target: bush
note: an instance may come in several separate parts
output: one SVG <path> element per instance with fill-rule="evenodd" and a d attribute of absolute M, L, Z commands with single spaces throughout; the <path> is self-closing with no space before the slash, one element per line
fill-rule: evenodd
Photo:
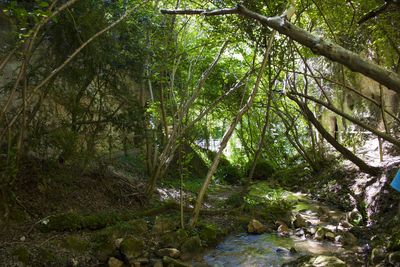
<path fill-rule="evenodd" d="M 218 168 L 215 176 L 219 179 L 224 181 L 227 183 L 232 185 L 241 183 L 241 177 L 240 172 L 238 168 L 234 166 L 228 161 L 228 163 L 226 164 L 220 164 L 220 166 Z"/>
<path fill-rule="evenodd" d="M 243 203 L 243 197 L 241 192 L 236 192 L 234 193 L 228 197 L 225 203 L 230 206 L 233 207 L 240 207 Z"/>
<path fill-rule="evenodd" d="M 253 180 L 266 180 L 273 176 L 273 175 L 275 172 L 275 170 L 271 163 L 270 163 L 267 161 L 261 160 L 256 163 L 253 175 Z M 251 168 L 253 163 L 251 162 L 250 161 L 248 168 L 247 174 L 250 174 Z"/>

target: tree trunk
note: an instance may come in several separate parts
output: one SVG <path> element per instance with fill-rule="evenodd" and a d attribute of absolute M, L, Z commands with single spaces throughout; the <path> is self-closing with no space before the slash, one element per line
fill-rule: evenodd
<path fill-rule="evenodd" d="M 193 215 L 190 224 L 192 228 L 196 225 L 205 194 L 209 184 L 218 166 L 220 159 L 225 148 L 233 133 L 236 126 L 240 121 L 245 113 L 249 110 L 253 103 L 259 87 L 271 49 L 274 35 L 272 35 L 269 41 L 269 44 L 265 52 L 261 67 L 258 74 L 253 90 L 244 106 L 240 109 L 238 113 L 231 123 L 230 127 L 225 133 L 221 142 L 219 148 L 210 168 L 207 174 L 201 189 L 198 195 L 194 209 Z"/>
<path fill-rule="evenodd" d="M 399 147 L 400 147 L 400 141 L 393 137 L 385 133 L 379 131 L 372 127 L 349 115 L 330 105 L 326 103 L 311 96 L 299 93 L 291 93 L 308 99 L 327 108 L 328 109 L 337 114 L 359 126 L 367 130 L 381 138 Z M 289 97 L 292 99 L 290 96 Z"/>
<path fill-rule="evenodd" d="M 377 175 L 380 173 L 380 169 L 369 165 L 355 155 L 349 150 L 336 141 L 334 137 L 327 132 L 319 121 L 315 117 L 314 115 L 308 107 L 308 106 L 298 100 L 294 97 L 289 95 L 288 97 L 294 101 L 295 101 L 302 111 L 304 115 L 314 126 L 318 130 L 322 137 L 326 140 L 339 152 L 347 159 L 349 160 L 359 167 L 360 171 L 364 172 L 371 175 Z"/>

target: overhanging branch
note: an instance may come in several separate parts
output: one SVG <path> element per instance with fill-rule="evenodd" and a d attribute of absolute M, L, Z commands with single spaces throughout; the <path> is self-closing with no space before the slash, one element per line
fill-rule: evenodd
<path fill-rule="evenodd" d="M 246 18 L 250 18 L 258 21 L 265 26 L 269 27 L 311 49 L 316 54 L 321 55 L 331 60 L 339 63 L 347 67 L 354 72 L 358 72 L 374 80 L 392 90 L 400 94 L 400 75 L 395 73 L 361 57 L 357 54 L 319 36 L 314 35 L 307 31 L 291 23 L 282 17 L 278 16 L 272 17 L 267 17 L 248 9 L 242 5 L 238 5 L 237 7 L 229 9 L 207 10 L 162 10 L 162 14 L 183 15 L 202 15 L 207 16 L 220 15 L 237 14 Z"/>

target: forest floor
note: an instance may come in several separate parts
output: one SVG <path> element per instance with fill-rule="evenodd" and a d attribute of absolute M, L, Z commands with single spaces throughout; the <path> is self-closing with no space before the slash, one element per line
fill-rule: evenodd
<path fill-rule="evenodd" d="M 167 180 L 158 186 L 156 200 L 146 203 L 141 196 L 144 180 L 119 164 L 83 171 L 72 166 L 27 166 L 24 178 L 18 180 L 13 192 L 15 204 L 1 211 L 8 214 L 9 222 L 1 222 L 0 233 L 0 266 L 161 266 L 173 263 L 177 266 L 186 266 L 190 263 L 199 266 L 207 266 L 201 257 L 231 233 L 246 233 L 251 220 L 256 219 L 266 226 L 266 231 L 272 231 L 280 235 L 300 235 L 307 239 L 339 245 L 363 245 L 351 255 L 342 255 L 332 252 L 323 254 L 345 261 L 348 266 L 365 266 L 365 256 L 372 266 L 393 266 L 400 249 L 398 205 L 400 198 L 389 186 L 390 179 L 394 176 L 400 161 L 395 157 L 387 157 L 384 162 L 378 163 L 384 170 L 380 177 L 372 177 L 358 172 L 346 161 L 343 166 L 329 168 L 317 175 L 300 175 L 297 169 L 287 170 L 267 181 L 255 183 L 247 198 L 247 204 L 243 204 L 239 198 L 243 187 L 224 184 L 212 184 L 206 199 L 198 226 L 192 229 L 180 229 L 179 187 L 176 182 Z M 288 203 L 282 196 L 288 191 L 306 193 L 312 199 L 325 204 L 323 209 L 319 204 L 314 206 L 312 218 L 307 215 L 312 209 L 296 209 L 292 198 Z M 196 193 L 202 179 L 190 179 L 185 189 L 184 221 L 188 223 Z M 302 262 L 293 262 L 291 266 L 302 266 L 315 258 L 302 258 Z M 308 224 L 295 226 L 296 215 L 301 216 Z M 319 225 L 315 223 L 317 219 L 328 224 Z M 267 196 L 267 201 L 260 199 L 260 195 Z M 342 216 L 330 216 L 338 211 Z"/>

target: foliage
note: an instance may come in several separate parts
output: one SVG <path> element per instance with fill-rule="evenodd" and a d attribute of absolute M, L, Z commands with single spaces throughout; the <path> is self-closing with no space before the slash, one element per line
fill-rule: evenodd
<path fill-rule="evenodd" d="M 238 167 L 232 164 L 227 160 L 222 159 L 220 163 L 217 171 L 215 175 L 216 179 L 220 181 L 223 181 L 231 185 L 240 184 L 241 184 L 242 180 L 242 176 Z"/>
<path fill-rule="evenodd" d="M 288 192 L 280 188 L 271 188 L 267 183 L 263 182 L 259 182 L 251 186 L 249 193 L 244 197 L 244 201 L 247 209 L 254 210 L 262 211 L 267 220 L 281 219 L 288 216 L 286 215 L 293 209 L 294 205 L 293 201 L 289 200 L 287 197 Z"/>

